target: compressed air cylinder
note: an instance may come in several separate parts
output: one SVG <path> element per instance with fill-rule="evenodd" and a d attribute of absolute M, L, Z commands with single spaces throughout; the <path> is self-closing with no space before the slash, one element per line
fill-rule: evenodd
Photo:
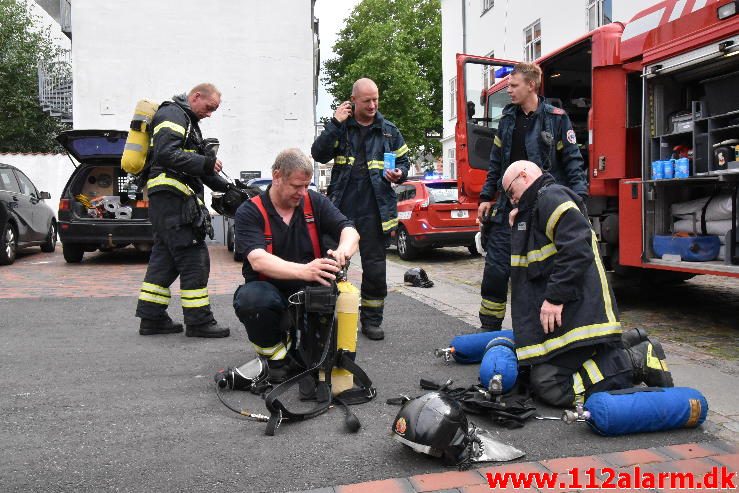
<path fill-rule="evenodd" d="M 150 126 L 154 115 L 159 105 L 152 101 L 144 99 L 137 102 L 124 149 L 121 159 L 121 167 L 128 173 L 137 174 L 143 171 L 150 142 Z"/>
<path fill-rule="evenodd" d="M 337 350 L 341 350 L 352 353 L 356 353 L 359 307 L 359 290 L 348 281 L 341 281 L 337 283 L 338 293 L 336 308 L 338 325 L 337 332 Z M 333 368 L 331 376 L 332 395 L 336 395 L 346 390 L 353 388 L 353 375 L 350 371 L 343 368 Z"/>
<path fill-rule="evenodd" d="M 585 402 L 584 407 L 590 414 L 587 423 L 598 433 L 605 436 L 615 436 L 635 433 L 661 431 L 683 428 L 695 428 L 705 421 L 708 410 L 707 399 L 697 390 L 685 387 L 662 388 L 650 387 L 637 387 L 632 389 L 594 393 Z"/>
<path fill-rule="evenodd" d="M 480 363 L 484 356 L 487 344 L 501 333 L 501 331 L 494 331 L 490 332 L 485 332 L 462 335 L 454 337 L 450 343 L 450 347 L 454 349 L 452 355 L 457 363 L 466 364 Z"/>
<path fill-rule="evenodd" d="M 502 376 L 502 392 L 506 393 L 512 389 L 515 384 L 518 374 L 518 364 L 515 349 L 515 344 L 512 330 L 501 330 L 503 331 L 494 332 L 495 336 L 486 346 L 487 349 L 481 363 L 479 375 L 480 381 L 483 386 L 489 387 L 491 379 L 496 375 Z"/>

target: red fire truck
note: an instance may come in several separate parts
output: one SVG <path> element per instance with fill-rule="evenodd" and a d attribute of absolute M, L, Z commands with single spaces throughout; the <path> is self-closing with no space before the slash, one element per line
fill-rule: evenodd
<path fill-rule="evenodd" d="M 701 273 L 739 277 L 739 237 L 737 233 L 737 190 L 739 186 L 739 55 L 739 0 L 665 0 L 637 14 L 628 24 L 613 23 L 600 27 L 537 61 L 543 70 L 542 96 L 569 113 L 587 168 L 590 193 L 588 209 L 605 261 L 615 273 L 655 282 L 680 281 Z M 477 202 L 488 170 L 490 151 L 502 109 L 510 102 L 505 74 L 516 61 L 457 54 L 457 93 L 456 154 L 460 201 Z M 682 163 L 682 178 L 676 178 L 663 168 L 673 168 Z M 693 258 L 692 253 L 704 250 L 704 240 L 710 243 L 708 256 Z M 484 87 L 484 81 L 492 81 L 492 85 Z"/>

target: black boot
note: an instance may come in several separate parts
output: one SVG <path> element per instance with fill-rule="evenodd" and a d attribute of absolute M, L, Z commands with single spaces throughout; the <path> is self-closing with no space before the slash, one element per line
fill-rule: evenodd
<path fill-rule="evenodd" d="M 644 382 L 647 386 L 654 387 L 674 387 L 672 376 L 666 364 L 666 357 L 661 344 L 655 341 L 646 340 L 631 348 L 626 349 L 631 359 L 633 365 L 634 383 Z"/>
<path fill-rule="evenodd" d="M 218 338 L 227 337 L 231 334 L 229 328 L 220 326 L 214 319 L 210 322 L 205 324 L 195 325 L 188 325 L 184 334 L 188 337 Z"/>
<path fill-rule="evenodd" d="M 361 325 L 361 331 L 365 336 L 371 340 L 380 340 L 384 339 L 384 333 L 383 329 L 379 326 L 374 325 L 369 323 Z"/>
<path fill-rule="evenodd" d="M 297 374 L 297 369 L 287 358 L 282 360 L 267 360 L 268 370 L 268 381 L 274 385 L 280 384 L 291 377 Z"/>
<path fill-rule="evenodd" d="M 141 318 L 140 327 L 139 331 L 140 335 L 151 335 L 164 334 L 179 333 L 183 331 L 183 325 L 175 322 L 168 318 L 163 320 L 155 320 L 145 319 Z"/>
<path fill-rule="evenodd" d="M 648 341 L 648 335 L 645 329 L 639 328 L 633 328 L 622 332 L 622 338 L 623 346 L 627 349 L 635 346 L 644 341 Z"/>

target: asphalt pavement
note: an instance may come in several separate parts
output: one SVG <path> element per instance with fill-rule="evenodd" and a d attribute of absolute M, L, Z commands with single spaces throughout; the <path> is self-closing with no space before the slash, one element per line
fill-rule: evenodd
<path fill-rule="evenodd" d="M 356 435 L 345 431 L 342 410 L 336 409 L 307 422 L 282 424 L 273 438 L 264 435 L 265 424 L 248 421 L 225 408 L 216 397 L 212 375 L 218 370 L 245 362 L 255 356 L 230 306 L 230 286 L 238 284 L 238 263 L 227 264 L 225 247 L 210 247 L 221 289 L 211 298 L 219 321 L 233 328 L 230 338 L 210 340 L 187 338 L 182 334 L 139 337 L 134 311 L 138 286 L 146 263 L 128 260 L 125 270 L 126 285 L 107 276 L 111 261 L 95 262 L 94 257 L 77 267 L 58 263 L 59 251 L 49 261 L 61 274 L 43 277 L 55 290 L 28 297 L 12 297 L 12 282 L 21 282 L 13 266 L 0 270 L 4 295 L 0 295 L 0 369 L 3 375 L 0 396 L 0 481 L 3 491 L 296 491 L 450 470 L 430 457 L 414 453 L 390 438 L 390 427 L 399 407 L 384 402 L 392 396 L 421 394 L 419 378 L 452 379 L 461 386 L 476 383 L 478 367 L 447 364 L 433 356 L 433 349 L 446 345 L 455 335 L 474 331 L 472 318 L 449 299 L 457 293 L 437 278 L 437 286 L 425 291 L 401 287 L 396 280 L 400 266 L 389 269 L 392 291 L 386 304 L 386 340 L 376 343 L 360 336 L 357 360 L 373 380 L 379 395 L 373 402 L 353 407 L 363 426 Z M 586 425 L 568 425 L 553 421 L 532 421 L 519 430 L 501 429 L 485 418 L 472 418 L 477 424 L 494 432 L 501 440 L 524 450 L 526 462 L 688 443 L 711 443 L 717 438 L 712 427 L 612 438 L 596 436 Z M 79 294 L 79 285 L 65 286 L 66 277 L 86 267 L 93 282 L 131 293 L 123 296 L 64 296 L 64 289 Z M 237 406 L 264 413 L 263 401 L 249 393 L 233 392 L 225 396 Z M 697 388 L 708 393 L 720 374 L 693 375 Z M 172 317 L 181 321 L 177 297 L 173 297 Z M 721 405 L 737 410 L 735 395 Z M 559 415 L 557 410 L 540 408 L 542 414 Z M 28 256 L 19 264 L 34 262 Z"/>

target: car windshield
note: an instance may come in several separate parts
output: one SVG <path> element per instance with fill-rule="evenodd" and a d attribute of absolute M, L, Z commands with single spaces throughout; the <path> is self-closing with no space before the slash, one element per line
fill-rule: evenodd
<path fill-rule="evenodd" d="M 428 182 L 424 184 L 428 188 L 431 203 L 454 203 L 458 202 L 458 193 L 457 184 L 453 182 Z"/>

